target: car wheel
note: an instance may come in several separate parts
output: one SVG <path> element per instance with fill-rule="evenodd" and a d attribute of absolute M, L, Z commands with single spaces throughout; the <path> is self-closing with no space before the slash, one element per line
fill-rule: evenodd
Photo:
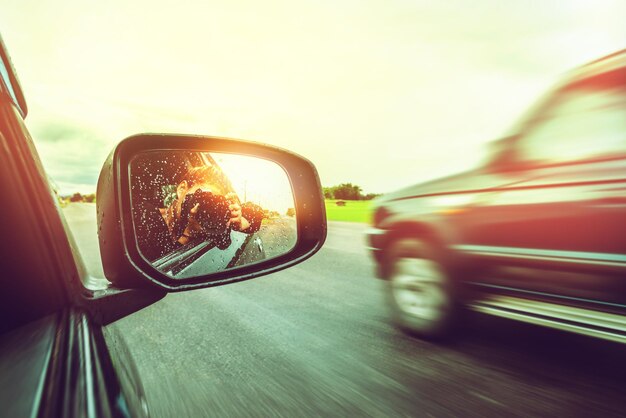
<path fill-rule="evenodd" d="M 454 284 L 449 271 L 438 259 L 434 246 L 423 240 L 406 238 L 397 240 L 389 247 L 387 264 L 388 278 L 386 285 L 386 290 L 388 301 L 394 321 L 402 330 L 426 339 L 441 339 L 450 335 L 455 325 L 458 314 L 458 305 L 455 297 Z"/>

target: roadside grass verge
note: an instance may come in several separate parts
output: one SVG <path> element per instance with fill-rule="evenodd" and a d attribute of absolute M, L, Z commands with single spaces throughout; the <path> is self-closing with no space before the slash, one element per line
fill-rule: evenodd
<path fill-rule="evenodd" d="M 331 200 L 329 199 L 325 201 L 327 220 L 332 221 L 341 221 L 366 223 L 370 221 L 371 215 L 370 205 L 371 207 L 371 201 L 362 201 L 344 200 L 346 206 L 337 206 L 336 204 L 337 200 Z"/>

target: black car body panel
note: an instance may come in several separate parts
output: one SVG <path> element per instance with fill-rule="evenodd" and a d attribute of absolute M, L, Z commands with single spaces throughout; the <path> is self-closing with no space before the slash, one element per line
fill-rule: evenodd
<path fill-rule="evenodd" d="M 2 404 L 3 414 L 10 417 L 27 416 L 36 416 L 42 402 L 47 372 L 52 354 L 55 338 L 57 315 L 50 315 L 8 332 L 0 336 L 0 365 L 2 384 Z"/>
<path fill-rule="evenodd" d="M 0 367 L 3 371 L 4 382 L 2 386 L 3 412 L 7 416 L 72 417 L 116 417 L 147 416 L 147 406 L 134 364 L 124 347 L 117 344 L 105 343 L 100 328 L 91 324 L 88 315 L 78 310 L 68 310 L 32 322 L 3 335 L 0 341 Z M 119 368 L 114 368 L 110 352 L 112 347 L 117 361 Z"/>

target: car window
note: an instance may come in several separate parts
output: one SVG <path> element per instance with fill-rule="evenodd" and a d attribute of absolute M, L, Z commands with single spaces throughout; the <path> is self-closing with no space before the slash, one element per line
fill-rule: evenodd
<path fill-rule="evenodd" d="M 9 73 L 5 64 L 4 60 L 0 60 L 0 77 L 1 75 L 3 81 L 6 86 L 13 101 L 16 105 L 18 104 L 18 100 L 17 99 L 14 91 L 13 86 L 10 80 Z"/>
<path fill-rule="evenodd" d="M 520 139 L 517 145 L 519 158 L 525 162 L 537 165 L 556 164 L 626 155 L 626 70 L 616 72 L 570 86 L 560 91 L 550 107 L 531 123 L 531 127 Z"/>

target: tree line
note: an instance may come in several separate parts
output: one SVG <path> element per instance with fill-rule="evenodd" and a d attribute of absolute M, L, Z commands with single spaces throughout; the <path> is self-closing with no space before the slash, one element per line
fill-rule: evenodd
<path fill-rule="evenodd" d="M 360 186 L 349 183 L 343 183 L 338 185 L 329 187 L 323 187 L 323 191 L 325 199 L 350 200 L 370 200 L 381 195 L 381 194 L 372 193 L 364 194 L 362 189 Z"/>
<path fill-rule="evenodd" d="M 325 199 L 348 200 L 371 200 L 381 195 L 382 194 L 372 193 L 363 194 L 363 190 L 360 186 L 349 183 L 343 183 L 338 185 L 329 187 L 323 187 L 323 191 Z M 82 195 L 81 193 L 75 193 L 72 195 L 66 196 L 62 196 L 61 199 L 71 202 L 86 202 L 91 203 L 95 202 L 95 193 Z"/>
<path fill-rule="evenodd" d="M 72 195 L 66 196 L 62 196 L 61 199 L 67 200 L 70 202 L 84 202 L 91 203 L 95 202 L 96 197 L 95 193 L 87 194 L 83 195 L 83 194 L 77 192 Z"/>

